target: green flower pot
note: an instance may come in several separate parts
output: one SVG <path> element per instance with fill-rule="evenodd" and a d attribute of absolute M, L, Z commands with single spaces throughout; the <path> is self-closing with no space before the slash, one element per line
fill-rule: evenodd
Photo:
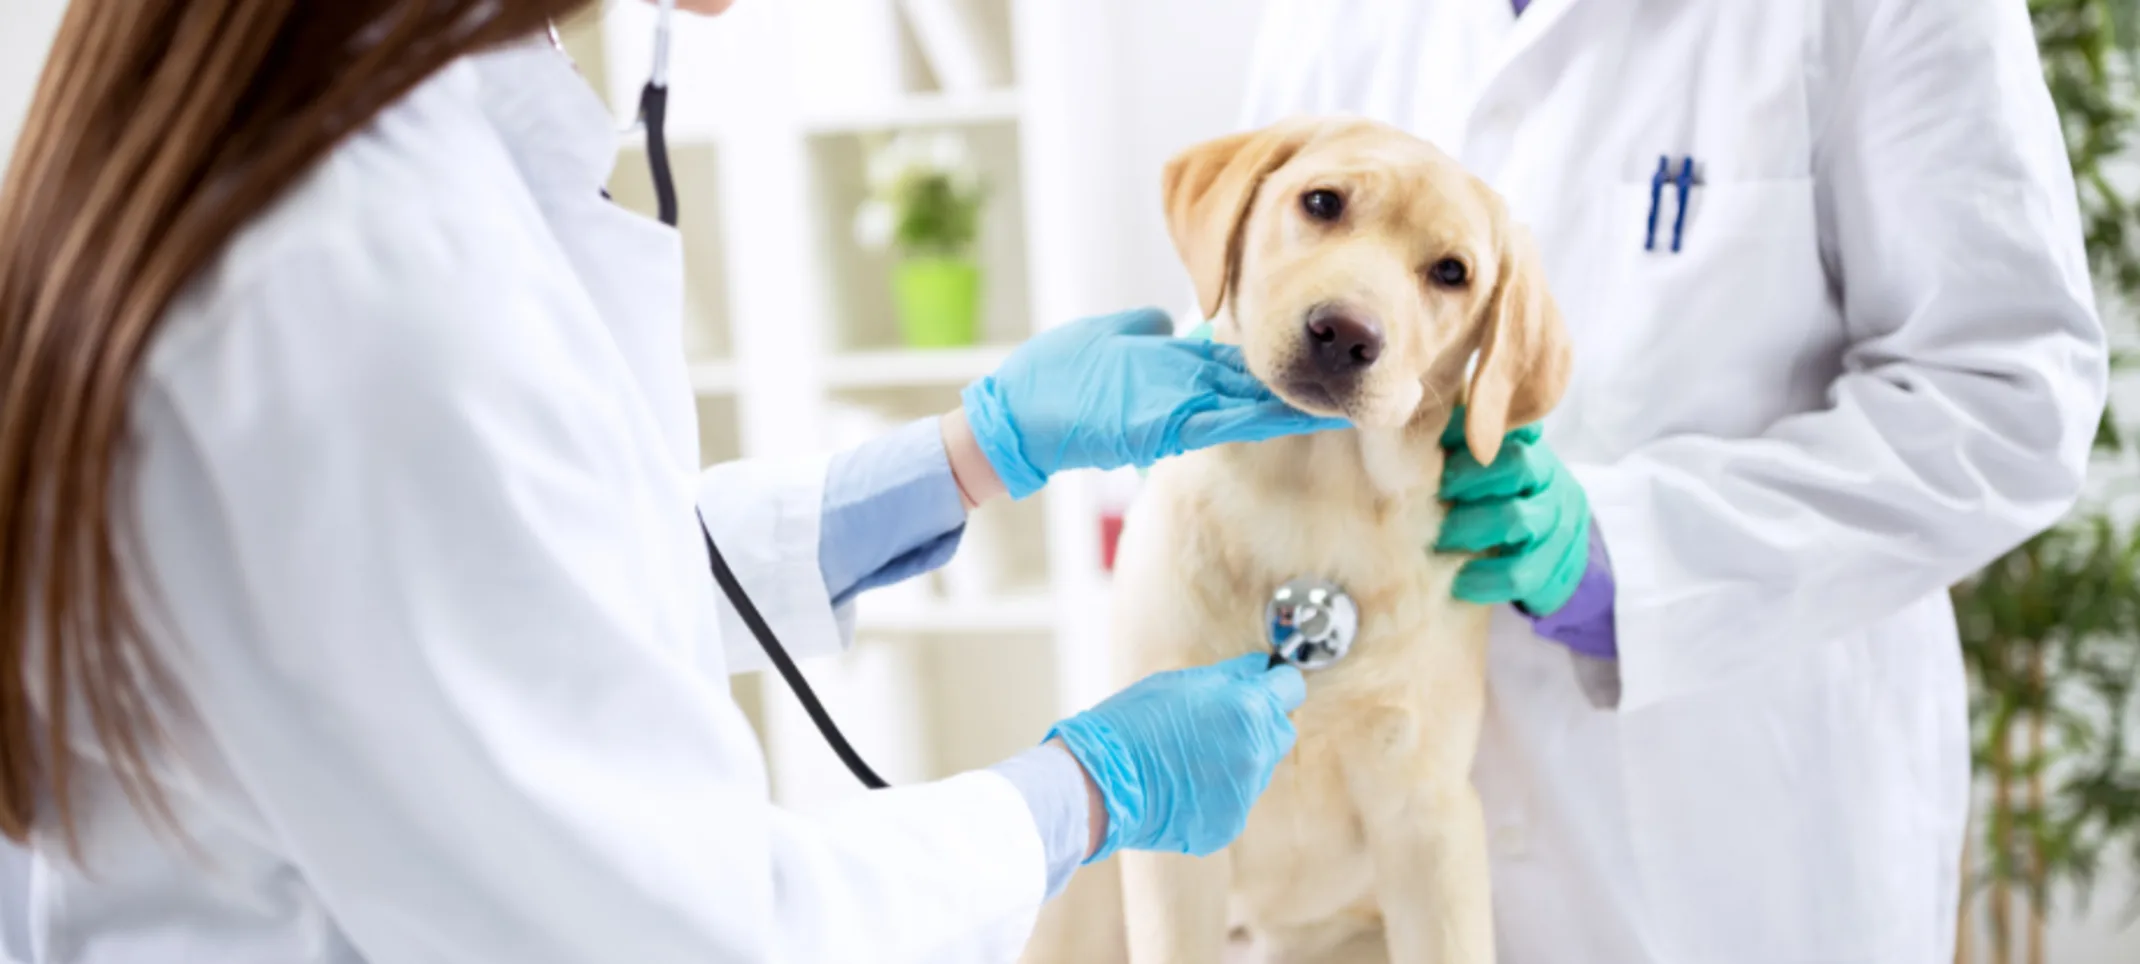
<path fill-rule="evenodd" d="M 978 327 L 980 276 L 978 266 L 966 258 L 916 257 L 901 261 L 894 268 L 892 281 L 900 328 L 909 347 L 926 348 L 960 347 L 975 344 Z"/>

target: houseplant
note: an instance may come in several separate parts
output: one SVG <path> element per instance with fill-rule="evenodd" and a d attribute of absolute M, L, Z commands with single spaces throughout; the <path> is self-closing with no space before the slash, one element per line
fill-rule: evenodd
<path fill-rule="evenodd" d="M 2133 751 L 2140 719 L 2140 530 L 2128 498 L 2134 453 L 2107 410 L 2097 434 L 2097 485 L 2071 516 L 1955 588 L 1953 593 L 1971 685 L 1974 764 L 1979 793 L 1977 816 L 1963 861 L 1988 923 L 1982 948 L 1966 901 L 1956 954 L 1958 964 L 2010 964 L 2018 950 L 2029 964 L 2047 961 L 2045 917 L 2057 893 L 2085 901 L 2103 863 L 2120 859 L 2140 868 L 2140 758 Z M 2127 318 L 2140 295 L 2140 215 L 2118 183 L 2114 166 L 2132 159 L 2129 140 L 2140 104 L 2134 52 L 2140 32 L 2140 0 L 2031 0 L 2029 5 L 2047 80 L 2060 113 L 2077 186 L 2091 267 L 2106 319 Z"/>
<path fill-rule="evenodd" d="M 952 347 L 975 342 L 982 277 L 972 255 L 986 193 L 962 137 L 950 132 L 917 133 L 907 132 L 872 147 L 867 162 L 868 196 L 856 212 L 856 238 L 866 248 L 893 253 L 892 291 L 904 340 L 913 347 Z"/>

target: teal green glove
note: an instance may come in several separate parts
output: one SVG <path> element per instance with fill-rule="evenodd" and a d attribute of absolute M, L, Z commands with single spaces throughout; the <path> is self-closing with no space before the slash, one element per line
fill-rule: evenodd
<path fill-rule="evenodd" d="M 1449 506 L 1435 549 L 1441 552 L 1481 554 L 1461 568 L 1452 591 L 1457 598 L 1479 604 L 1515 603 L 1533 616 L 1549 616 L 1569 602 L 1589 565 L 1590 508 L 1580 484 L 1542 441 L 1539 427 L 1531 424 L 1509 433 L 1493 464 L 1483 467 L 1465 446 L 1463 411 L 1458 409 L 1441 439 L 1446 455 L 1440 496 Z"/>
<path fill-rule="evenodd" d="M 1226 846 L 1244 830 L 1249 810 L 1267 787 L 1276 766 L 1292 748 L 1297 735 L 1287 715 L 1305 699 L 1305 680 L 1290 663 L 1271 668 L 1268 653 L 1254 653 L 1213 665 L 1155 674 L 1057 725 L 1047 739 L 1060 738 L 1099 788 L 1108 820 L 1102 844 L 1086 863 L 1096 862 L 1122 848 L 1206 856 Z"/>
<path fill-rule="evenodd" d="M 1172 323 L 1164 312 L 1148 309 L 1072 322 L 1036 336 L 1017 349 L 995 373 L 968 386 L 962 394 L 965 415 L 977 442 L 1014 499 L 1029 496 L 1060 470 L 1147 466 L 1163 458 L 1214 445 L 1255 441 L 1346 426 L 1345 420 L 1312 416 L 1291 407 L 1250 374 L 1237 346 L 1171 336 Z"/>

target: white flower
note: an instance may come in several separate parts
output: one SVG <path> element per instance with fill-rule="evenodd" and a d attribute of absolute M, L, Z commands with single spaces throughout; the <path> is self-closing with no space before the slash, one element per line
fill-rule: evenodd
<path fill-rule="evenodd" d="M 970 162 L 964 139 L 954 132 L 944 131 L 930 138 L 927 155 L 931 166 L 936 171 L 951 175 L 970 169 Z"/>
<path fill-rule="evenodd" d="M 893 138 L 880 153 L 880 173 L 884 175 L 882 184 L 891 185 L 906 177 L 910 176 L 918 169 L 927 167 L 929 152 L 928 146 L 920 136 L 911 132 L 902 132 Z"/>
<path fill-rule="evenodd" d="M 901 156 L 903 151 L 897 140 L 880 144 L 868 153 L 866 168 L 866 179 L 872 192 L 881 193 L 889 191 L 903 173 L 904 162 Z"/>
<path fill-rule="evenodd" d="M 978 188 L 979 176 L 963 136 L 951 131 L 924 132 L 904 131 L 867 153 L 865 176 L 871 193 L 881 196 L 895 192 L 903 182 L 915 178 L 941 174 L 962 191 Z"/>
<path fill-rule="evenodd" d="M 854 228 L 855 239 L 860 246 L 869 250 L 880 250 L 889 245 L 896 227 L 896 213 L 890 205 L 881 200 L 871 199 L 861 204 L 856 213 Z"/>
<path fill-rule="evenodd" d="M 973 222 L 986 190 L 964 138 L 954 131 L 904 131 L 868 146 L 865 153 L 866 199 L 856 207 L 852 228 L 856 242 L 865 249 L 882 250 L 900 242 L 923 247 L 954 248 L 972 243 Z M 932 236 L 901 238 L 902 224 Z"/>

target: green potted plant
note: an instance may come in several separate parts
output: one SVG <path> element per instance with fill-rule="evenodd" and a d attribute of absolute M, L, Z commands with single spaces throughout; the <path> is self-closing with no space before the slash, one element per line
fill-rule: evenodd
<path fill-rule="evenodd" d="M 909 346 L 934 348 L 970 345 L 976 340 L 982 276 L 972 254 L 986 192 L 962 137 L 952 132 L 902 133 L 872 148 L 867 161 L 868 196 L 856 211 L 856 238 L 865 248 L 892 252 L 892 289 L 903 338 Z"/>
<path fill-rule="evenodd" d="M 1974 770 L 1979 791 L 1976 821 L 1964 855 L 1970 893 L 1983 903 L 1964 903 L 1956 964 L 2042 964 L 2049 959 L 2045 921 L 2055 893 L 2071 894 L 2084 903 L 2101 866 L 2121 860 L 2140 868 L 2140 700 L 2140 536 L 2130 499 L 2134 452 L 2107 411 L 2096 436 L 2097 465 L 2114 485 L 2100 480 L 2068 519 L 2000 559 L 1953 590 L 1971 691 Z M 2140 296 L 2140 216 L 2108 168 L 2131 155 L 2129 139 L 2140 104 L 2134 57 L 2140 0 L 2031 0 L 2030 7 L 2047 81 L 2060 113 L 2077 186 L 2091 268 L 2107 318 L 2127 318 Z M 1981 943 L 1970 907 L 1979 905 L 1987 919 Z"/>

